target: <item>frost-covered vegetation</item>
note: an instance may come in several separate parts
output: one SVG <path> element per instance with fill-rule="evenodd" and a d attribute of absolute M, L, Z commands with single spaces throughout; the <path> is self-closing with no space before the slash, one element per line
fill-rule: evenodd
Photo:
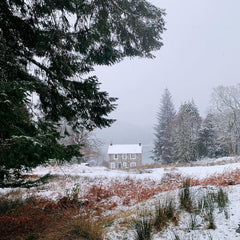
<path fill-rule="evenodd" d="M 153 153 L 153 159 L 157 162 L 165 163 L 182 162 L 188 162 L 195 161 L 201 158 L 206 157 L 212 158 L 219 157 L 236 155 L 240 155 L 240 146 L 239 144 L 240 132 L 239 128 L 240 124 L 240 108 L 239 104 L 240 100 L 240 86 L 239 84 L 235 86 L 220 86 L 214 89 L 213 88 L 212 101 L 212 105 L 205 118 L 202 118 L 199 114 L 198 109 L 193 100 L 183 103 L 176 114 L 175 108 L 172 102 L 170 92 L 166 89 L 162 97 L 160 108 L 158 115 L 158 123 L 155 128 L 155 141 Z"/>
<path fill-rule="evenodd" d="M 240 158 L 223 158 L 214 160 L 205 160 L 192 166 L 176 165 L 155 168 L 149 166 L 138 169 L 129 169 L 124 171 L 116 170 L 110 170 L 100 167 L 88 167 L 84 165 L 37 167 L 28 178 L 34 178 L 44 175 L 47 171 L 52 171 L 52 178 L 48 184 L 30 189 L 19 188 L 14 190 L 10 189 L 0 189 L 1 196 L 0 201 L 0 219 L 1 239 L 92 239 L 119 240 L 127 239 L 132 240 L 145 239 L 170 239 L 238 239 L 239 235 L 236 231 L 240 217 L 238 210 L 240 191 Z"/>

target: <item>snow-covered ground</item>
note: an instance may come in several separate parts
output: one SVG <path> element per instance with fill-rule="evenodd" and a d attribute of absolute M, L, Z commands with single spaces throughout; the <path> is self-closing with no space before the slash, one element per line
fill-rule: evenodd
<path fill-rule="evenodd" d="M 63 166 L 43 167 L 39 167 L 33 170 L 33 174 L 43 175 L 49 173 L 56 175 L 62 175 L 81 176 L 95 178 L 95 177 L 118 178 L 132 177 L 136 178 L 141 179 L 147 178 L 155 180 L 160 180 L 166 172 L 176 172 L 182 175 L 187 177 L 204 178 L 209 177 L 209 176 L 231 171 L 240 168 L 240 161 L 235 163 L 229 163 L 227 162 L 236 159 L 234 158 L 221 158 L 214 161 L 206 159 L 200 162 L 203 164 L 207 164 L 204 166 L 178 167 L 172 166 L 164 168 L 150 168 L 144 171 L 140 169 L 139 171 L 133 169 L 128 171 L 123 170 L 110 170 L 104 167 L 89 167 L 84 164 L 76 164 Z M 225 164 L 220 165 L 216 163 L 221 162 L 224 160 Z M 212 166 L 207 165 L 210 162 L 216 164 Z"/>
<path fill-rule="evenodd" d="M 44 186 L 28 190 L 21 190 L 23 195 L 28 196 L 33 194 L 53 199 L 57 199 L 63 196 L 77 191 L 79 198 L 87 198 L 104 190 L 105 197 L 101 197 L 102 216 L 108 216 L 111 214 L 119 215 L 119 219 L 115 220 L 112 225 L 106 228 L 106 240 L 134 239 L 134 234 L 132 230 L 127 227 L 118 228 L 121 222 L 126 220 L 121 218 L 123 212 L 133 212 L 136 218 L 136 212 L 140 209 L 154 209 L 156 201 L 163 199 L 170 195 L 176 198 L 179 192 L 179 185 L 168 185 L 172 181 L 178 181 L 180 176 L 183 178 L 189 177 L 200 181 L 210 177 L 233 172 L 240 168 L 240 161 L 236 158 L 224 158 L 213 160 L 202 160 L 200 166 L 183 167 L 171 166 L 163 168 L 148 168 L 125 170 L 112 170 L 102 167 L 89 167 L 84 164 L 78 165 L 78 164 L 62 166 L 37 167 L 31 174 L 41 176 L 49 172 L 56 177 Z M 175 240 L 174 233 L 178 235 L 180 239 L 200 239 L 212 239 L 216 240 L 229 239 L 240 239 L 240 234 L 236 232 L 240 219 L 240 184 L 235 184 L 231 186 L 224 186 L 229 198 L 230 202 L 227 210 L 228 218 L 222 213 L 215 210 L 215 221 L 217 228 L 214 230 L 208 230 L 204 225 L 203 219 L 199 219 L 199 227 L 195 230 L 188 231 L 188 226 L 190 215 L 182 212 L 178 227 L 171 225 L 160 233 L 155 233 L 152 240 L 163 239 Z M 217 186 L 196 186 L 191 189 L 196 194 L 200 194 L 207 188 L 216 190 Z M 0 195 L 10 194 L 12 189 L 0 189 Z M 107 204 L 113 207 L 106 208 Z M 162 187 L 165 183 L 166 187 Z"/>

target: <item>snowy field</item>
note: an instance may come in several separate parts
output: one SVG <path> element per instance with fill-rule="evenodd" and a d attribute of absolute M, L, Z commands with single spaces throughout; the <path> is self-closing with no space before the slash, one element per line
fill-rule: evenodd
<path fill-rule="evenodd" d="M 98 211 L 92 211 L 93 217 L 103 217 L 116 216 L 111 225 L 106 227 L 105 232 L 105 239 L 110 240 L 125 239 L 134 240 L 134 230 L 129 228 L 124 222 L 133 218 L 138 218 L 138 213 L 144 210 L 153 211 L 157 201 L 163 201 L 170 196 L 172 198 L 177 200 L 182 183 L 182 179 L 191 178 L 193 182 L 191 189 L 192 194 L 196 196 L 201 196 L 207 191 L 216 191 L 221 185 L 228 194 L 229 200 L 229 204 L 224 212 L 219 211 L 215 209 L 214 214 L 216 229 L 207 229 L 204 219 L 199 217 L 197 219 L 197 227 L 193 230 L 189 229 L 189 224 L 191 215 L 183 211 L 180 214 L 179 224 L 175 226 L 171 224 L 160 232 L 153 234 L 153 240 L 157 240 L 170 239 L 168 240 L 181 239 L 187 240 L 196 239 L 212 239 L 216 240 L 229 239 L 240 239 L 240 234 L 236 232 L 240 219 L 240 159 L 236 158 L 221 158 L 223 159 L 209 160 L 202 160 L 200 166 L 171 166 L 163 168 L 148 168 L 125 170 L 112 170 L 102 167 L 89 167 L 83 164 L 77 165 L 43 167 L 39 167 L 33 170 L 32 176 L 42 176 L 50 172 L 54 177 L 49 183 L 43 186 L 26 190 L 19 190 L 23 196 L 27 197 L 34 195 L 45 197 L 56 200 L 68 194 L 77 193 L 80 200 L 88 202 L 90 206 Z M 11 196 L 12 189 L 0 189 L 0 194 Z"/>

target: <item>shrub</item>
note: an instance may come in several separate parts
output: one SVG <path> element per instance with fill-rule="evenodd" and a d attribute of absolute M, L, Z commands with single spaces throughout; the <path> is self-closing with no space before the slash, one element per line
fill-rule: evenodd
<path fill-rule="evenodd" d="M 62 201 L 62 199 L 56 202 L 50 200 L 31 197 L 26 199 L 20 199 L 12 200 L 2 199 L 0 205 L 1 210 L 0 223 L 1 234 L 0 238 L 5 240 L 20 239 L 30 240 L 41 239 L 65 239 L 64 236 L 69 232 L 69 228 L 68 224 L 73 216 L 79 215 L 79 211 L 71 202 L 71 200 L 67 201 L 67 200 Z M 69 201 L 71 204 L 67 205 Z M 51 237 L 54 235 L 54 238 Z"/>
<path fill-rule="evenodd" d="M 172 220 L 174 218 L 176 210 L 173 200 L 174 199 L 167 199 L 165 203 L 165 211 L 166 217 L 170 220 Z"/>
<path fill-rule="evenodd" d="M 20 197 L 19 197 L 15 199 L 10 199 L 4 198 L 0 199 L 0 216 L 2 216 L 6 215 L 12 211 L 22 206 L 24 203 L 23 199 Z"/>
<path fill-rule="evenodd" d="M 216 200 L 215 199 L 215 195 L 213 193 L 209 193 L 209 191 L 203 198 L 203 205 L 204 209 L 209 210 L 207 211 L 213 212 L 214 208 L 214 204 Z"/>
<path fill-rule="evenodd" d="M 91 221 L 88 217 L 87 219 L 83 218 L 78 218 L 80 219 L 75 219 L 75 220 L 72 225 L 72 228 L 70 232 L 71 235 L 75 235 L 79 237 L 82 237 L 88 240 L 103 240 L 103 229 L 101 225 L 93 221 Z"/>
<path fill-rule="evenodd" d="M 151 217 L 144 215 L 146 216 L 141 217 L 141 219 L 137 220 L 134 225 L 135 235 L 135 240 L 151 240 L 152 238 L 152 221 Z"/>
<path fill-rule="evenodd" d="M 203 200 L 203 204 L 205 212 L 205 218 L 208 222 L 208 227 L 206 228 L 211 229 L 216 229 L 216 226 L 214 222 L 214 212 L 213 214 L 214 210 L 215 196 L 213 193 L 208 193 L 204 196 Z"/>
<path fill-rule="evenodd" d="M 173 222 L 173 223 L 177 224 L 178 220 L 178 218 L 175 204 L 174 203 L 173 199 L 166 199 L 165 204 L 163 204 L 159 201 L 155 206 L 155 216 L 154 225 L 157 230 L 163 230 L 161 229 L 168 225 L 169 222 Z"/>
<path fill-rule="evenodd" d="M 219 188 L 218 192 L 207 192 L 198 202 L 198 208 L 199 212 L 204 212 L 204 216 L 207 221 L 209 222 L 208 224 L 208 228 L 211 229 L 215 229 L 216 227 L 215 223 L 214 222 L 214 210 L 216 206 L 216 204 L 220 211 L 220 212 L 224 211 L 225 218 L 228 219 L 228 212 L 226 208 L 229 201 L 227 193 L 221 188 Z"/>
<path fill-rule="evenodd" d="M 210 229 L 216 229 L 215 221 L 213 211 L 212 211 L 209 209 L 206 213 L 205 219 L 206 218 L 208 220 L 208 224 L 207 228 Z"/>
<path fill-rule="evenodd" d="M 199 225 L 197 221 L 197 215 L 192 213 L 191 215 L 190 213 L 190 219 L 188 223 L 188 227 L 189 231 L 194 230 L 196 230 Z"/>
<path fill-rule="evenodd" d="M 224 213 L 225 219 L 229 219 L 229 213 L 227 209 L 224 209 Z"/>
<path fill-rule="evenodd" d="M 183 187 L 180 191 L 180 204 L 181 208 L 182 208 L 191 213 L 193 210 L 193 204 L 191 195 L 190 190 L 190 180 L 189 178 L 187 179 L 183 182 Z"/>
<path fill-rule="evenodd" d="M 215 197 L 213 193 L 207 192 L 206 194 L 201 197 L 201 198 L 197 200 L 197 209 L 196 207 L 195 212 L 200 214 L 205 212 L 206 210 L 207 209 L 212 208 L 214 207 Z"/>
<path fill-rule="evenodd" d="M 229 199 L 227 193 L 222 189 L 224 188 L 220 187 L 217 193 L 216 199 L 217 197 L 217 203 L 220 211 L 222 211 L 227 205 L 229 201 Z"/>
<path fill-rule="evenodd" d="M 80 185 L 79 184 L 75 184 L 72 190 L 71 194 L 72 202 L 74 203 L 78 203 L 78 197 L 80 190 Z"/>
<path fill-rule="evenodd" d="M 166 216 L 165 210 L 161 203 L 159 202 L 160 203 L 156 204 L 155 209 L 155 216 L 154 225 L 157 230 L 162 230 L 162 228 L 166 226 L 168 222 L 168 218 Z"/>

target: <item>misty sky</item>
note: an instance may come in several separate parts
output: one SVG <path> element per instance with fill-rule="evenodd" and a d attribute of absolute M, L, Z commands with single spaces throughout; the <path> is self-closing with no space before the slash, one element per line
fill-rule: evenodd
<path fill-rule="evenodd" d="M 240 6 L 240 0 L 200 0 L 196 1 L 190 0 L 151 0 L 150 2 L 161 8 L 166 9 L 167 16 L 165 18 L 167 30 L 163 33 L 163 40 L 164 46 L 157 52 L 155 52 L 156 59 L 147 59 L 139 58 L 127 59 L 111 67 L 97 67 L 95 73 L 102 84 L 101 89 L 109 92 L 110 96 L 118 97 L 118 107 L 111 116 L 121 122 L 125 122 L 140 126 L 153 126 L 156 122 L 156 113 L 158 112 L 160 100 L 164 89 L 168 88 L 172 95 L 173 101 L 177 109 L 182 102 L 193 99 L 198 107 L 201 114 L 203 117 L 210 103 L 212 88 L 221 85 L 234 85 L 240 82 L 240 16 L 239 12 Z"/>

